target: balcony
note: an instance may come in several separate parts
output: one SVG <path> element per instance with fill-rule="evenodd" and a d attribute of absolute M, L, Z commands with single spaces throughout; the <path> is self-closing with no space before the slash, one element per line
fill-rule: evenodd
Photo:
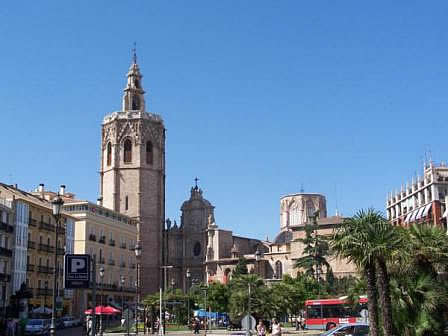
<path fill-rule="evenodd" d="M 126 249 L 126 243 L 121 243 L 120 246 L 120 248 L 125 249 Z"/>
<path fill-rule="evenodd" d="M 55 226 L 51 224 L 44 222 L 40 221 L 42 222 L 39 222 L 39 229 L 45 230 L 51 232 L 53 232 L 55 228 Z"/>
<path fill-rule="evenodd" d="M 55 273 L 54 272 L 54 268 L 53 267 L 43 266 L 39 265 L 38 268 L 38 273 L 51 274 Z"/>
<path fill-rule="evenodd" d="M 113 259 L 109 259 L 108 261 L 108 265 L 112 265 L 111 266 L 115 265 L 115 261 Z"/>
<path fill-rule="evenodd" d="M 99 240 L 99 243 L 105 244 L 105 240 L 106 240 L 105 236 L 101 236 Z"/>
<path fill-rule="evenodd" d="M 61 226 L 57 228 L 58 234 L 63 235 L 65 235 L 66 230 L 65 229 L 65 228 Z"/>
<path fill-rule="evenodd" d="M 13 226 L 6 223 L 0 222 L 0 231 L 3 231 L 7 233 L 12 233 L 14 231 L 14 227 Z"/>
<path fill-rule="evenodd" d="M 36 288 L 36 295 L 39 296 L 51 296 L 52 294 L 52 289 L 48 288 Z"/>
<path fill-rule="evenodd" d="M 111 246 L 115 246 L 115 240 L 111 239 L 109 241 L 109 245 Z"/>
<path fill-rule="evenodd" d="M 0 247 L 0 256 L 12 257 L 12 250 L 2 247 Z"/>
<path fill-rule="evenodd" d="M 105 263 L 105 259 L 104 258 L 100 258 L 98 262 L 98 264 L 104 265 Z"/>
<path fill-rule="evenodd" d="M 120 267 L 124 268 L 125 266 L 126 268 L 126 263 L 125 262 L 121 262 L 120 265 Z"/>
<path fill-rule="evenodd" d="M 57 250 L 57 254 L 60 255 L 65 255 L 65 248 L 58 247 Z"/>
<path fill-rule="evenodd" d="M 54 253 L 54 247 L 49 245 L 40 243 L 37 250 L 46 252 L 50 253 Z"/>
<path fill-rule="evenodd" d="M 30 272 L 34 272 L 35 269 L 33 264 L 27 264 L 27 271 Z"/>
<path fill-rule="evenodd" d="M 28 225 L 31 226 L 36 227 L 37 225 L 37 220 L 35 219 L 29 218 L 29 220 Z"/>
<path fill-rule="evenodd" d="M 130 266 L 130 268 L 135 269 L 136 268 L 136 264 L 134 263 L 133 262 Z"/>
<path fill-rule="evenodd" d="M 89 239 L 91 241 L 96 241 L 96 235 L 94 234 L 89 234 L 88 240 Z"/>
<path fill-rule="evenodd" d="M 3 282 L 9 282 L 11 279 L 11 275 L 9 274 L 4 273 L 0 273 L 0 281 Z"/>
<path fill-rule="evenodd" d="M 35 247 L 36 243 L 33 241 L 29 240 L 28 243 L 28 249 L 35 249 Z"/>

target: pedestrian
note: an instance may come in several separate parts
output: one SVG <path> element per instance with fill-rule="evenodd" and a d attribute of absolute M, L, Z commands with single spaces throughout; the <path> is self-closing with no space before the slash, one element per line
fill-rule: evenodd
<path fill-rule="evenodd" d="M 91 335 L 93 323 L 92 318 L 89 314 L 86 318 L 86 332 L 87 336 L 90 336 Z"/>
<path fill-rule="evenodd" d="M 282 332 L 281 326 L 279 322 L 274 318 L 272 322 L 272 336 L 281 336 Z"/>
<path fill-rule="evenodd" d="M 200 321 L 196 318 L 194 321 L 193 327 L 194 329 L 194 334 L 199 334 L 200 327 L 201 325 L 200 326 Z"/>
<path fill-rule="evenodd" d="M 257 327 L 257 335 L 260 336 L 265 336 L 266 334 L 266 330 L 265 326 L 263 322 L 264 321 L 260 319 L 258 324 Z"/>

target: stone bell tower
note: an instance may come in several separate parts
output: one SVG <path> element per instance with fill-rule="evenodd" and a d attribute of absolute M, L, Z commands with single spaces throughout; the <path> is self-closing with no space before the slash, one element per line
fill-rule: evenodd
<path fill-rule="evenodd" d="M 160 274 L 162 243 L 162 232 L 165 214 L 165 130 L 163 121 L 160 116 L 146 111 L 146 107 L 141 75 L 134 48 L 133 60 L 127 75 L 127 82 L 122 100 L 122 110 L 105 116 L 102 125 L 101 161 L 100 172 L 100 190 L 103 206 L 135 218 L 139 223 L 137 239 L 142 247 L 141 268 L 141 289 L 143 294 L 156 292 L 160 284 Z"/>

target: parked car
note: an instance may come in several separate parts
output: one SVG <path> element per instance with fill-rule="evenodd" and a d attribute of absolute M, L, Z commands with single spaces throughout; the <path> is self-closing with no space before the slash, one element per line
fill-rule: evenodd
<path fill-rule="evenodd" d="M 344 324 L 336 327 L 321 334 L 319 335 L 324 336 L 365 336 L 369 335 L 369 328 L 368 324 L 362 323 L 350 323 L 348 324 Z"/>
<path fill-rule="evenodd" d="M 46 319 L 32 319 L 28 320 L 26 325 L 25 328 L 25 335 L 39 335 L 45 336 L 50 334 L 50 320 Z"/>
<path fill-rule="evenodd" d="M 62 318 L 58 318 L 55 320 L 56 324 L 56 329 L 61 329 L 65 328 L 64 322 Z M 51 327 L 51 322 L 50 325 Z"/>
<path fill-rule="evenodd" d="M 81 325 L 81 323 L 80 319 L 75 318 L 72 316 L 65 316 L 61 318 L 63 319 L 62 320 L 65 328 L 73 327 Z"/>

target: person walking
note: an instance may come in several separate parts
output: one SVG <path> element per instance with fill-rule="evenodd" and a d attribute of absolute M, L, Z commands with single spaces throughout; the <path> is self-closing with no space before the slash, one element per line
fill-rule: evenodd
<path fill-rule="evenodd" d="M 260 336 L 265 336 L 266 334 L 266 328 L 262 320 L 260 319 L 258 324 L 257 327 L 257 335 Z"/>
<path fill-rule="evenodd" d="M 281 336 L 282 332 L 281 326 L 279 322 L 274 318 L 272 322 L 272 336 Z"/>

